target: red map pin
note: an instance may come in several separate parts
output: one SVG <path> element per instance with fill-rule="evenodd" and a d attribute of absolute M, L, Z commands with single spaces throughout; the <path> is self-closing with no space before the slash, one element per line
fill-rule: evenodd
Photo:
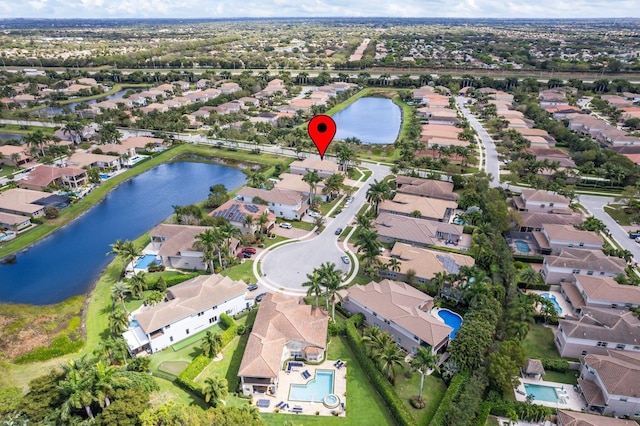
<path fill-rule="evenodd" d="M 317 148 L 321 158 L 322 159 L 336 132 L 336 125 L 334 121 L 330 116 L 324 115 L 318 115 L 311 119 L 308 126 L 308 133 Z"/>

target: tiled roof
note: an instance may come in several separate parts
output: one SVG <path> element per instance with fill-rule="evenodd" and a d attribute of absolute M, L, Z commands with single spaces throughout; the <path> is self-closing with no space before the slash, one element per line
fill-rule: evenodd
<path fill-rule="evenodd" d="M 299 168 L 306 169 L 323 171 L 332 172 L 337 172 L 339 167 L 337 163 L 329 160 L 322 160 L 318 158 L 307 158 L 307 159 L 300 161 L 297 160 L 291 163 L 290 168 Z"/>
<path fill-rule="evenodd" d="M 437 272 L 458 274 L 461 266 L 472 266 L 476 263 L 472 257 L 455 253 L 450 253 L 410 246 L 404 243 L 396 242 L 391 252 L 391 257 L 395 257 L 401 261 L 400 268 L 400 272 L 405 274 L 411 269 L 415 271 L 416 277 L 427 279 L 432 279 Z"/>
<path fill-rule="evenodd" d="M 385 200 L 380 203 L 379 208 L 380 211 L 395 212 L 409 214 L 415 211 L 419 211 L 423 217 L 438 218 L 436 219 L 444 218 L 448 209 L 455 209 L 458 202 L 424 197 L 400 193 L 396 193 L 393 200 Z"/>
<path fill-rule="evenodd" d="M 291 190 L 275 188 L 270 190 L 261 189 L 249 187 L 244 187 L 237 192 L 238 196 L 251 198 L 258 197 L 268 202 L 290 206 L 294 206 L 302 203 L 304 197 L 299 192 Z"/>
<path fill-rule="evenodd" d="M 550 267 L 588 270 L 593 271 L 599 271 L 613 273 L 623 273 L 626 266 L 626 261 L 620 258 L 606 255 L 601 250 L 588 250 L 572 248 L 564 248 L 559 255 L 546 257 L 545 262 Z"/>
<path fill-rule="evenodd" d="M 200 251 L 193 248 L 196 241 L 196 235 L 200 234 L 210 228 L 203 226 L 175 225 L 176 224 L 161 224 L 151 230 L 149 234 L 151 238 L 156 237 L 161 237 L 165 238 L 158 252 L 159 256 L 174 256 L 185 250 Z"/>
<path fill-rule="evenodd" d="M 606 390 L 609 395 L 616 395 L 636 398 L 640 398 L 640 354 L 628 352 L 616 351 L 610 351 L 609 355 L 588 354 L 582 359 L 585 363 L 596 371 Z"/>
<path fill-rule="evenodd" d="M 580 275 L 576 275 L 575 279 L 584 290 L 589 298 L 607 301 L 617 302 L 621 304 L 627 303 L 640 304 L 640 287 L 619 284 L 612 277 L 600 277 Z"/>
<path fill-rule="evenodd" d="M 640 344 L 640 319 L 636 318 L 631 311 L 619 311 L 610 309 L 583 307 L 579 320 L 571 319 L 560 320 L 560 325 L 566 336 L 578 339 L 611 342 L 636 346 Z"/>
<path fill-rule="evenodd" d="M 449 182 L 443 182 L 445 181 L 409 177 L 407 176 L 399 176 L 395 179 L 398 186 L 398 192 L 409 194 L 455 201 L 459 199 L 459 194 L 453 192 L 453 184 Z"/>
<path fill-rule="evenodd" d="M 528 202 L 532 201 L 546 203 L 570 204 L 570 200 L 567 198 L 561 195 L 547 191 L 530 189 L 522 189 L 522 198 Z"/>
<path fill-rule="evenodd" d="M 635 426 L 638 424 L 631 420 L 627 420 L 580 412 L 558 410 L 558 421 L 559 426 Z"/>
<path fill-rule="evenodd" d="M 598 244 L 602 245 L 603 239 L 596 232 L 580 230 L 571 225 L 545 224 L 542 227 L 551 240 L 557 240 L 588 243 L 591 244 Z"/>
<path fill-rule="evenodd" d="M 374 221 L 374 225 L 380 236 L 403 241 L 409 241 L 424 245 L 436 244 L 437 239 L 438 230 L 444 234 L 463 235 L 463 226 L 405 216 L 382 212 Z"/>
<path fill-rule="evenodd" d="M 563 214 L 542 213 L 534 212 L 519 212 L 520 216 L 522 219 L 522 226 L 536 229 L 541 228 L 546 224 L 560 224 L 577 225 L 583 222 L 584 219 L 581 213 Z"/>
<path fill-rule="evenodd" d="M 289 342 L 294 341 L 300 342 L 305 350 L 309 352 L 313 348 L 326 349 L 328 314 L 322 309 L 307 305 L 299 298 L 294 298 L 278 293 L 273 294 L 269 293 L 263 298 L 238 371 L 238 376 L 246 376 L 266 378 L 276 377 L 281 367 L 284 346 Z"/>

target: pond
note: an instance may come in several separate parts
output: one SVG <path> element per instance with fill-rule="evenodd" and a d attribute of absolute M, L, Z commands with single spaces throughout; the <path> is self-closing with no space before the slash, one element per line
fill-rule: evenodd
<path fill-rule="evenodd" d="M 335 140 L 343 140 L 350 137 L 356 137 L 366 144 L 392 144 L 396 139 L 400 130 L 402 119 L 402 110 L 388 98 L 368 97 L 364 97 L 357 100 L 346 108 L 332 116 L 336 123 L 337 129 Z"/>
<path fill-rule="evenodd" d="M 71 111 L 75 111 L 75 107 L 80 104 L 84 103 L 88 105 L 107 100 L 113 100 L 122 99 L 123 97 L 129 89 L 123 89 L 121 90 L 103 97 L 82 102 L 75 102 L 64 105 L 64 106 L 69 107 Z M 34 111 L 34 115 L 52 117 L 59 114 L 63 114 L 63 107 L 52 107 L 48 106 L 42 109 Z"/>
<path fill-rule="evenodd" d="M 158 166 L 123 183 L 109 193 L 96 205 L 75 221 L 24 251 L 17 254 L 15 263 L 0 265 L 0 302 L 22 303 L 40 305 L 57 303 L 75 295 L 86 293 L 114 256 L 105 254 L 110 251 L 110 245 L 118 239 L 134 239 L 164 220 L 173 213 L 173 205 L 186 205 L 205 199 L 212 185 L 221 183 L 231 190 L 243 184 L 246 176 L 239 170 L 224 166 L 191 162 L 177 162 Z"/>
<path fill-rule="evenodd" d="M 22 134 L 12 133 L 0 133 L 0 141 L 19 140 L 21 140 L 23 135 Z"/>

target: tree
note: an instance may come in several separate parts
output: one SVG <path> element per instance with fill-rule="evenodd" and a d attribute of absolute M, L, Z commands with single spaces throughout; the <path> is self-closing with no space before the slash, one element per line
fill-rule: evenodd
<path fill-rule="evenodd" d="M 122 259 L 124 265 L 121 272 L 120 277 L 124 276 L 126 269 L 133 260 L 141 255 L 141 251 L 132 241 L 126 240 L 123 241 L 118 239 L 116 242 L 110 245 L 111 249 L 106 255 L 113 254 Z"/>
<path fill-rule="evenodd" d="M 308 184 L 309 184 L 310 190 L 310 198 L 314 197 L 317 184 L 322 180 L 317 170 L 308 170 L 304 177 L 301 179 Z"/>
<path fill-rule="evenodd" d="M 128 329 L 129 323 L 129 315 L 124 309 L 117 308 L 110 313 L 109 318 L 109 328 L 113 336 L 117 336 L 121 335 Z"/>
<path fill-rule="evenodd" d="M 601 232 L 605 232 L 607 229 L 605 224 L 599 219 L 594 216 L 590 216 L 592 217 L 587 218 L 584 222 L 577 226 L 577 228 L 583 230 L 588 231 Z"/>
<path fill-rule="evenodd" d="M 114 387 L 117 381 L 114 375 L 117 370 L 115 367 L 104 365 L 102 361 L 98 361 L 93 370 L 93 390 L 94 390 L 99 404 L 101 408 L 108 407 L 111 403 L 110 399 L 114 393 Z"/>
<path fill-rule="evenodd" d="M 371 218 L 368 214 L 364 213 L 358 213 L 355 217 L 357 226 L 363 229 L 370 229 L 371 227 Z"/>
<path fill-rule="evenodd" d="M 212 333 L 211 331 L 207 331 L 206 335 L 202 340 L 202 348 L 205 355 L 210 358 L 214 358 L 219 352 L 222 348 L 222 336 L 218 333 Z"/>
<path fill-rule="evenodd" d="M 399 368 L 401 368 L 405 357 L 404 353 L 395 342 L 392 341 L 386 345 L 378 355 L 379 363 L 381 370 L 392 384 L 395 384 L 395 378 Z"/>
<path fill-rule="evenodd" d="M 80 136 L 82 131 L 84 127 L 82 123 L 78 121 L 70 121 L 62 128 L 63 134 L 70 135 L 74 144 L 78 144 L 80 140 Z"/>
<path fill-rule="evenodd" d="M 131 293 L 131 289 L 127 282 L 119 281 L 112 285 L 111 291 L 112 295 L 113 301 L 120 300 L 123 308 L 125 312 L 127 311 L 124 302 L 126 295 Z"/>
<path fill-rule="evenodd" d="M 116 144 L 120 142 L 120 139 L 124 136 L 116 128 L 115 124 L 111 123 L 103 123 L 99 131 L 99 144 Z"/>
<path fill-rule="evenodd" d="M 401 263 L 396 257 L 390 259 L 388 266 L 393 272 L 399 272 L 401 269 Z"/>
<path fill-rule="evenodd" d="M 381 201 L 391 198 L 391 191 L 389 185 L 387 181 L 383 181 L 379 182 L 376 180 L 373 181 L 375 182 L 371 184 L 366 193 L 366 197 L 367 201 L 374 205 L 376 215 L 378 212 L 378 206 Z"/>
<path fill-rule="evenodd" d="M 419 392 L 418 396 L 418 400 L 422 400 L 423 387 L 424 383 L 424 378 L 427 374 L 429 370 L 437 368 L 437 355 L 434 354 L 429 350 L 423 347 L 418 347 L 418 348 L 410 363 L 412 369 L 420 372 L 421 376 Z"/>
<path fill-rule="evenodd" d="M 254 188 L 263 188 L 267 181 L 267 179 L 261 172 L 257 171 L 254 171 L 247 174 L 247 185 Z"/>
<path fill-rule="evenodd" d="M 131 277 L 129 281 L 131 290 L 137 294 L 139 299 L 143 299 L 143 293 L 147 288 L 146 273 L 142 271 L 138 272 Z"/>
<path fill-rule="evenodd" d="M 260 234 L 265 235 L 267 230 L 265 226 L 269 221 L 268 210 L 266 210 L 258 216 L 258 223 L 260 226 Z"/>
<path fill-rule="evenodd" d="M 209 403 L 214 406 L 217 406 L 219 401 L 227 397 L 228 391 L 228 384 L 226 379 L 216 376 L 205 379 L 203 389 L 203 394 L 205 402 Z"/>
<path fill-rule="evenodd" d="M 330 198 L 333 198 L 335 193 L 339 193 L 342 188 L 344 180 L 344 175 L 336 173 L 326 179 L 324 188 L 322 189 L 323 194 L 329 194 Z"/>
<path fill-rule="evenodd" d="M 71 369 L 67 374 L 65 379 L 58 384 L 58 387 L 64 396 L 65 399 L 62 405 L 61 418 L 64 421 L 70 420 L 73 415 L 73 410 L 84 408 L 87 417 L 93 420 L 94 416 L 90 406 L 96 399 L 92 392 L 92 385 L 90 377 L 87 374 L 76 369 Z"/>
<path fill-rule="evenodd" d="M 326 262 L 321 265 L 317 272 L 320 279 L 321 284 L 325 289 L 325 294 L 328 311 L 328 303 L 332 302 L 332 318 L 335 322 L 335 304 L 337 300 L 342 300 L 342 296 L 338 292 L 348 287 L 342 284 L 342 272 L 338 269 L 337 269 L 335 264 L 331 262 Z"/>
<path fill-rule="evenodd" d="M 524 366 L 526 358 L 525 352 L 520 343 L 512 340 L 508 340 L 501 343 L 497 352 L 490 354 L 489 359 L 489 378 L 496 388 L 500 389 L 505 393 L 512 392 L 512 388 L 519 384 L 519 378 L 520 368 Z"/>
<path fill-rule="evenodd" d="M 221 239 L 219 233 L 216 233 L 214 229 L 207 229 L 195 237 L 197 245 L 202 248 L 203 252 L 202 258 L 207 265 L 211 274 L 215 273 L 214 262 L 216 252 L 220 253 L 219 246 Z M 248 218 L 253 216 L 247 215 Z"/>
<path fill-rule="evenodd" d="M 380 253 L 380 249 L 381 245 L 378 239 L 378 234 L 376 230 L 372 229 L 361 229 L 357 237 L 354 242 L 354 244 L 358 249 L 358 253 L 363 253 L 363 256 L 366 261 L 367 265 L 371 265 L 376 260 Z"/>
<path fill-rule="evenodd" d="M 302 287 L 310 287 L 307 291 L 307 296 L 315 295 L 315 306 L 318 307 L 319 303 L 319 297 L 322 291 L 322 282 L 320 278 L 318 269 L 316 267 L 311 274 L 306 274 L 308 281 L 302 283 Z"/>
<path fill-rule="evenodd" d="M 59 214 L 59 210 L 54 206 L 49 206 L 45 208 L 45 216 L 49 219 L 53 219 L 57 218 Z"/>

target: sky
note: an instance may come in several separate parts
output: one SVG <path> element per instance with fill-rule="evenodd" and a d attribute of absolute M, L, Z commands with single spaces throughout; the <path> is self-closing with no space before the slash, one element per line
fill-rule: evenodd
<path fill-rule="evenodd" d="M 213 0 L 0 0 L 0 18 L 223 18 L 246 17 L 417 17 L 511 18 L 603 18 L 640 17 L 640 0 L 409 0 Z"/>

